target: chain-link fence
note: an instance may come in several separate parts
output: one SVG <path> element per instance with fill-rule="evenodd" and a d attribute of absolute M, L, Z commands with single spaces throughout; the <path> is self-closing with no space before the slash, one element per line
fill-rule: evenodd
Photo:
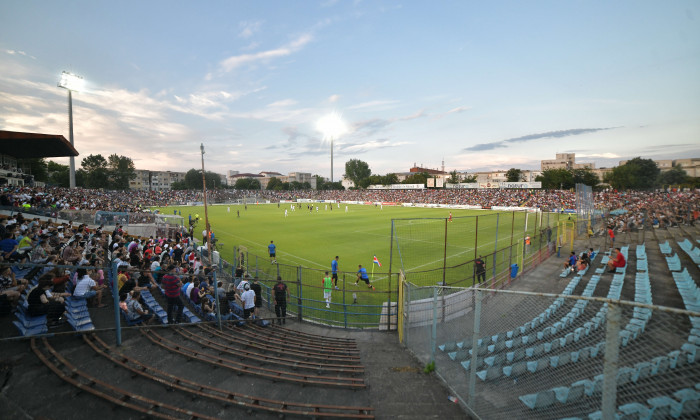
<path fill-rule="evenodd" d="M 279 276 L 285 283 L 290 293 L 290 298 L 287 303 L 287 313 L 302 320 L 347 328 L 363 328 L 396 329 L 397 307 L 398 273 L 374 272 L 370 274 L 370 286 L 358 280 L 354 273 L 339 273 L 338 282 L 333 282 L 329 300 L 325 299 L 323 281 L 326 270 L 314 269 L 275 262 L 271 263 L 270 258 L 258 256 L 248 252 L 245 248 L 234 247 L 234 254 L 237 258 L 235 262 L 221 261 L 236 280 L 243 278 L 256 278 L 263 287 L 263 304 L 270 310 L 274 310 L 275 301 L 272 290 Z"/>
<path fill-rule="evenodd" d="M 473 415 L 479 418 L 512 418 L 557 419 L 571 417 L 612 418 L 615 413 L 647 418 L 693 417 L 698 415 L 698 389 L 700 366 L 696 352 L 700 343 L 700 313 L 651 305 L 650 279 L 642 274 L 635 279 L 635 302 L 619 302 L 620 278 L 613 279 L 607 299 L 591 297 L 592 290 L 603 285 L 599 277 L 593 277 L 585 284 L 577 276 L 560 295 L 416 285 L 406 282 L 403 287 L 402 333 L 404 345 L 426 365 L 433 361 L 435 370 Z"/>

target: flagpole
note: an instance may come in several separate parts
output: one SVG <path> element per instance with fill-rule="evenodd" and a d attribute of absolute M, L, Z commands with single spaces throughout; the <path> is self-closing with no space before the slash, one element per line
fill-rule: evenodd
<path fill-rule="evenodd" d="M 372 271 L 371 276 L 372 274 L 372 281 L 373 279 L 373 273 L 375 264 L 373 261 L 372 266 Z"/>

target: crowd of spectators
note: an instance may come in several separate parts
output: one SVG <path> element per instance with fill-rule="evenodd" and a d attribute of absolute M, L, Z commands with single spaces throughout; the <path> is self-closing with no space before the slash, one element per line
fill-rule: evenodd
<path fill-rule="evenodd" d="M 218 189 L 206 192 L 209 203 L 228 203 L 243 199 L 253 200 L 292 201 L 300 199 L 368 202 L 467 205 L 488 208 L 497 206 L 538 208 L 544 211 L 557 211 L 576 208 L 575 192 L 568 190 L 470 189 L 379 190 L 308 190 L 286 191 Z M 52 187 L 19 187 L 4 189 L 0 195 L 0 206 L 63 210 L 62 209 L 137 213 L 149 207 L 176 205 L 203 201 L 202 192 L 190 190 L 148 191 L 107 191 L 87 189 L 71 189 Z M 691 204 L 698 199 L 698 192 L 660 192 L 636 191 L 622 192 L 607 190 L 593 195 L 596 208 L 635 210 L 658 203 Z M 664 209 L 659 215 L 665 214 L 669 219 L 669 211 L 674 213 L 685 208 L 674 209 L 664 204 Z"/>
<path fill-rule="evenodd" d="M 25 295 L 30 316 L 46 315 L 49 325 L 60 325 L 64 319 L 64 299 L 69 296 L 86 300 L 96 307 L 104 307 L 103 297 L 111 291 L 109 279 L 104 267 L 112 266 L 117 269 L 116 279 L 120 305 L 129 321 L 150 321 L 152 315 L 139 301 L 141 291 L 158 289 L 163 273 L 167 272 L 175 276 L 180 284 L 196 285 L 196 293 L 183 289 L 182 294 L 201 307 L 203 314 L 213 314 L 216 308 L 211 299 L 204 299 L 205 295 L 214 295 L 214 287 L 210 268 L 203 265 L 195 249 L 195 244 L 184 229 L 175 239 L 130 237 L 119 226 L 109 232 L 103 227 L 91 228 L 86 225 L 60 224 L 25 218 L 21 212 L 0 220 L 0 289 L 0 298 L 14 307 Z M 15 277 L 19 271 L 29 278 L 39 278 L 33 289 L 28 279 Z M 230 308 L 223 305 L 221 312 L 225 315 Z M 180 321 L 173 316 L 169 316 L 171 322 Z M 15 264 L 2 266 L 2 262 Z"/>

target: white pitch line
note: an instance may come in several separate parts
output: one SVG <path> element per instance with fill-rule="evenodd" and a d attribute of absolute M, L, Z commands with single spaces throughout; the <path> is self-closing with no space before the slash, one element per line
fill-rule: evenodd
<path fill-rule="evenodd" d="M 266 245 L 255 242 L 231 233 L 227 231 L 221 231 L 225 234 L 231 235 L 229 236 L 233 237 L 238 238 L 242 241 L 264 248 L 265 248 Z M 296 259 L 308 262 L 315 265 L 319 267 L 325 268 L 325 266 L 310 260 L 308 260 L 302 257 L 289 253 L 285 251 L 285 253 L 284 251 L 285 256 L 290 256 Z"/>

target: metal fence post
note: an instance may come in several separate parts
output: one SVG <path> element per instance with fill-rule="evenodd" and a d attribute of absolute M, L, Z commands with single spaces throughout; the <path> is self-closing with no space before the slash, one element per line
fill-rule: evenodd
<path fill-rule="evenodd" d="M 606 420 L 613 420 L 617 407 L 616 400 L 616 393 L 617 377 L 619 358 L 619 338 L 621 315 L 621 309 L 619 305 L 609 303 L 606 318 L 605 357 L 604 358 L 603 373 L 602 402 L 601 406 L 602 418 Z"/>
<path fill-rule="evenodd" d="M 116 344 L 117 346 L 121 346 L 122 342 L 121 332 L 120 317 L 119 296 L 117 280 L 116 275 L 116 264 L 110 264 L 108 273 L 108 277 L 111 281 L 112 285 L 112 292 L 114 304 L 115 322 Z"/>
<path fill-rule="evenodd" d="M 475 290 L 474 313 L 474 321 L 472 339 L 472 353 L 471 357 L 469 378 L 468 399 L 468 404 L 473 411 L 474 409 L 475 387 L 476 382 L 477 360 L 479 347 L 478 342 L 480 334 L 480 324 L 481 308 L 482 292 L 479 290 Z"/>
<path fill-rule="evenodd" d="M 430 345 L 431 363 L 435 363 L 435 359 L 437 336 L 437 319 L 438 287 L 434 285 L 433 290 L 433 315 L 431 332 Z"/>
<path fill-rule="evenodd" d="M 343 273 L 343 283 L 342 298 L 343 306 L 344 324 L 344 328 L 348 328 L 347 318 L 348 320 L 348 314 L 346 302 L 346 288 L 345 273 Z"/>
<path fill-rule="evenodd" d="M 222 328 L 221 322 L 220 299 L 218 289 L 219 291 L 216 273 L 216 270 L 213 270 L 213 285 L 215 293 L 216 310 L 216 314 L 217 324 L 220 331 Z"/>
<path fill-rule="evenodd" d="M 494 238 L 494 249 L 492 265 L 493 267 L 493 273 L 492 277 L 495 278 L 496 276 L 497 255 L 498 253 L 498 239 L 499 217 L 499 213 L 497 213 L 496 216 L 497 220 L 496 221 L 496 230 Z"/>
<path fill-rule="evenodd" d="M 298 307 L 298 321 L 302 321 L 303 317 L 302 316 L 302 285 L 301 287 L 302 279 L 302 267 L 300 266 L 298 267 L 297 268 L 297 285 Z"/>

